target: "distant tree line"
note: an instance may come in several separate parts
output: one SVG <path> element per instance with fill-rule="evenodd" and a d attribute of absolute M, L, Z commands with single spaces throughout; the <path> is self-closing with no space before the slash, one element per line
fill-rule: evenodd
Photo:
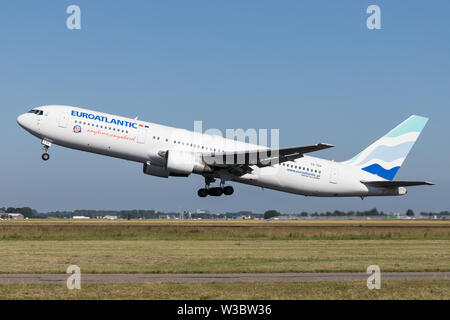
<path fill-rule="evenodd" d="M 439 216 L 450 217 L 450 212 L 448 211 L 442 211 L 437 213 L 429 212 L 431 213 L 422 212 L 421 215 L 424 216 Z"/>
<path fill-rule="evenodd" d="M 311 216 L 312 217 L 349 217 L 374 216 L 391 216 L 393 213 L 386 213 L 382 211 L 378 211 L 375 207 L 374 209 L 363 211 L 347 211 L 347 212 L 336 210 L 332 212 L 329 211 L 321 213 L 316 212 L 312 213 L 308 213 L 304 211 L 298 214 L 288 214 L 291 215 L 295 215 L 303 217 Z M 264 213 L 264 219 L 268 219 L 283 215 L 287 215 L 274 210 L 269 210 Z M 450 216 L 450 212 L 446 211 L 442 211 L 438 213 L 428 212 L 430 213 L 424 212 L 419 213 L 422 216 L 441 216 L 446 217 Z M 416 215 L 412 209 L 408 209 L 405 213 L 405 215 L 410 217 L 414 217 Z"/>
<path fill-rule="evenodd" d="M 316 212 L 311 214 L 311 216 L 351 216 L 349 217 L 356 216 L 385 216 L 390 214 L 386 214 L 382 211 L 378 211 L 376 208 L 372 208 L 374 209 L 363 211 L 349 211 L 347 212 L 336 210 L 332 212 L 328 211 L 324 213 L 318 213 Z"/>
<path fill-rule="evenodd" d="M 85 216 L 94 219 L 98 217 L 111 216 L 116 216 L 120 219 L 161 219 L 169 215 L 176 218 L 189 219 L 189 213 L 167 212 L 160 212 L 153 210 L 85 210 L 63 211 L 58 211 L 43 213 L 39 213 L 35 210 L 29 207 L 16 208 L 12 207 L 5 208 L 0 208 L 0 211 L 7 213 L 21 213 L 27 218 L 54 218 L 69 219 L 75 216 Z M 296 216 L 305 217 L 309 216 L 314 217 L 350 217 L 373 216 L 388 216 L 393 214 L 374 209 L 363 211 L 342 211 L 338 210 L 319 213 L 320 212 L 309 213 L 304 211 L 296 214 L 288 213 L 282 213 L 276 210 L 268 210 L 262 214 L 249 211 L 229 212 L 217 214 L 213 213 L 192 213 L 190 216 L 194 219 L 230 219 L 242 217 L 259 218 L 269 219 L 281 216 Z M 420 215 L 428 217 L 438 216 L 445 217 L 450 217 L 450 211 L 442 211 L 437 213 L 431 212 L 421 212 Z M 412 209 L 408 209 L 405 213 L 407 216 L 414 217 L 415 215 Z"/>
<path fill-rule="evenodd" d="M 320 213 L 316 212 L 312 213 L 308 213 L 304 211 L 296 215 L 303 217 L 311 216 L 312 217 L 328 217 L 361 216 L 383 216 L 388 215 L 383 212 L 379 212 L 376 208 L 370 210 L 364 211 L 350 211 L 346 212 L 337 210 L 330 212 L 331 211 Z M 264 219 L 268 219 L 283 215 L 285 215 L 275 210 L 269 210 L 264 213 Z"/>

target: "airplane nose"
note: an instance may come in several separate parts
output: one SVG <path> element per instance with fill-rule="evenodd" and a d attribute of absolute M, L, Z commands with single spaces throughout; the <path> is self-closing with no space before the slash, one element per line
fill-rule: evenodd
<path fill-rule="evenodd" d="M 17 122 L 21 127 L 26 128 L 27 128 L 27 123 L 29 119 L 27 118 L 29 118 L 27 114 L 23 114 L 19 116 L 18 115 Z"/>
<path fill-rule="evenodd" d="M 24 116 L 23 114 L 17 117 L 17 123 L 21 126 L 23 127 L 24 120 Z"/>

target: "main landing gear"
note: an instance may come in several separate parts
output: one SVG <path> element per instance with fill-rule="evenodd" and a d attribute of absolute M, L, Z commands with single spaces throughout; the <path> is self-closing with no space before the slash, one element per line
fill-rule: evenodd
<path fill-rule="evenodd" d="M 42 143 L 41 141 L 44 152 L 41 157 L 42 159 L 42 160 L 46 161 L 49 160 L 50 156 L 48 152 L 49 147 L 50 149 L 51 143 L 44 139 L 43 138 Z"/>
<path fill-rule="evenodd" d="M 231 186 L 224 186 L 224 182 L 222 181 L 220 185 L 220 187 L 216 187 L 210 188 L 210 184 L 211 182 L 215 182 L 215 178 L 205 178 L 205 188 L 202 188 L 198 190 L 198 196 L 203 198 L 209 195 L 217 197 L 223 195 L 232 195 L 234 191 L 233 187 Z"/>

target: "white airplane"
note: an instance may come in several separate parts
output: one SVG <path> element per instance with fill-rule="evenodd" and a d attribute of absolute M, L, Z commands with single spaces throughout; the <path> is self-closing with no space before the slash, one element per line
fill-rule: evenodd
<path fill-rule="evenodd" d="M 48 148 L 53 144 L 65 147 L 143 163 L 144 174 L 167 178 L 171 176 L 186 177 L 193 173 L 201 175 L 205 178 L 205 187 L 198 190 L 199 197 L 231 195 L 234 191 L 232 186 L 224 186 L 228 180 L 305 196 L 338 197 L 394 196 L 407 194 L 406 186 L 433 185 L 424 181 L 393 181 L 393 179 L 428 120 L 424 117 L 413 115 L 351 159 L 343 162 L 337 162 L 304 155 L 308 153 L 332 147 L 332 145 L 321 143 L 311 145 L 274 149 L 220 137 L 118 116 L 70 106 L 39 106 L 17 118 L 18 124 L 30 133 L 40 139 L 44 149 L 43 160 L 49 160 Z M 209 187 L 217 179 L 221 180 L 219 187 Z"/>

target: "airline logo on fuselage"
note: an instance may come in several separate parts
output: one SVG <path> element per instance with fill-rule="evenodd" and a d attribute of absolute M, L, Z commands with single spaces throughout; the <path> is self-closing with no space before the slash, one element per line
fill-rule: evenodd
<path fill-rule="evenodd" d="M 73 127 L 73 132 L 76 133 L 81 133 L 82 129 L 81 130 L 81 126 L 77 125 Z"/>
<path fill-rule="evenodd" d="M 148 128 L 147 124 L 146 126 L 142 125 L 132 122 L 111 118 L 109 118 L 105 116 L 101 116 L 90 113 L 82 112 L 80 112 L 73 110 L 71 114 L 72 116 L 80 118 L 84 118 L 97 121 L 103 122 L 109 124 L 113 124 L 132 128 L 136 129 L 139 127 L 143 127 Z"/>

